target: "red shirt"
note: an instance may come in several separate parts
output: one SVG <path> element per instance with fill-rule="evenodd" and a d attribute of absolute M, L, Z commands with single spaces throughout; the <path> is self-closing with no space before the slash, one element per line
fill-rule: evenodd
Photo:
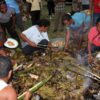
<path fill-rule="evenodd" d="M 100 5 L 99 7 L 100 3 L 100 0 L 94 0 L 94 13 L 100 13 Z"/>
<path fill-rule="evenodd" d="M 100 33 L 98 33 L 97 29 L 94 25 L 94 27 L 90 29 L 90 31 L 88 35 L 88 40 L 94 44 L 96 46 L 100 46 Z"/>

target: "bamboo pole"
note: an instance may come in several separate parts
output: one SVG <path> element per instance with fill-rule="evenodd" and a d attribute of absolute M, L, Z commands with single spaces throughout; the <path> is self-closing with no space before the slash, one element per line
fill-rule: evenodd
<path fill-rule="evenodd" d="M 73 69 L 70 68 L 72 67 L 67 67 L 67 69 L 75 73 L 86 76 L 87 77 L 89 77 L 100 82 L 100 77 L 97 75 L 85 69 L 84 66 L 80 66 L 75 64 L 72 62 L 69 64 L 75 68 L 77 68 L 84 72 L 84 73 L 83 75 L 80 71 L 80 73 L 76 71 L 78 70 L 74 71 Z M 65 66 L 67 66 L 66 64 Z"/>
<path fill-rule="evenodd" d="M 35 92 L 44 85 L 53 77 L 52 75 L 50 76 L 46 79 L 45 79 L 42 81 L 36 84 L 36 85 L 29 89 L 30 92 L 34 93 Z M 26 93 L 25 91 L 24 93 L 19 96 L 18 99 L 19 100 L 23 100 L 23 98 Z"/>

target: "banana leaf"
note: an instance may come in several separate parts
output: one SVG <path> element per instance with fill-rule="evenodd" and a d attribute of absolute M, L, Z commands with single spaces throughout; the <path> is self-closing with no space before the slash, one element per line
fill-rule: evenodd
<path fill-rule="evenodd" d="M 52 75 L 48 77 L 48 78 L 41 81 L 31 88 L 28 90 L 33 93 L 35 92 L 44 85 L 53 77 Z M 23 100 L 23 98 L 26 93 L 25 91 L 23 94 L 18 97 L 18 100 Z"/>

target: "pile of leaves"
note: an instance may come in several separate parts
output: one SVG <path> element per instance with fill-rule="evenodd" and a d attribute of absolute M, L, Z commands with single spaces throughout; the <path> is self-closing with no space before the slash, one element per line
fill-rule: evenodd
<path fill-rule="evenodd" d="M 36 84 L 42 80 L 46 79 L 48 77 L 54 73 L 56 73 L 54 77 L 45 85 L 39 89 L 36 93 L 40 95 L 43 99 L 44 100 L 84 100 L 83 96 L 83 92 L 85 88 L 84 87 L 84 83 L 85 83 L 87 79 L 84 75 L 85 74 L 83 70 L 81 70 L 82 66 L 78 67 L 80 68 L 76 67 L 79 65 L 76 62 L 75 58 L 72 57 L 72 54 L 68 53 L 66 53 L 63 51 L 59 51 L 55 52 L 47 51 L 47 54 L 44 56 L 39 56 L 38 54 L 34 54 L 30 57 L 26 56 L 19 50 L 11 55 L 13 60 L 16 60 L 16 63 L 14 67 L 14 76 L 12 81 L 13 85 L 20 96 L 20 94 L 21 94 Z M 96 74 L 100 76 L 100 75 L 99 71 L 98 74 L 97 73 L 98 67 L 100 70 L 100 66 L 97 65 L 97 68 L 96 66 L 92 68 L 94 73 Z M 19 66 L 20 66 L 18 69 L 16 68 Z M 83 75 L 79 74 L 82 73 L 83 73 Z M 34 77 L 35 76 L 37 77 Z"/>

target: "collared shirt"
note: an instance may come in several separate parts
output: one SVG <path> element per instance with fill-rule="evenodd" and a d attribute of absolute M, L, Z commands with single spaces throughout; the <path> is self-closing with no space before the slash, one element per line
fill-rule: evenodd
<path fill-rule="evenodd" d="M 56 4 L 55 9 L 56 12 L 64 12 L 65 4 L 64 2 L 60 2 Z"/>
<path fill-rule="evenodd" d="M 49 41 L 49 39 L 47 33 L 48 32 L 40 32 L 37 27 L 36 25 L 34 26 L 33 26 L 22 32 L 22 34 L 24 34 L 29 40 L 37 45 L 41 40 L 45 39 Z M 24 42 L 22 46 L 24 47 L 29 43 Z"/>
<path fill-rule="evenodd" d="M 9 22 L 10 19 L 15 12 L 13 8 L 9 7 L 8 6 L 7 11 L 6 13 L 1 13 L 0 11 L 0 23 L 5 23 Z"/>
<path fill-rule="evenodd" d="M 88 40 L 94 44 L 96 46 L 100 46 L 100 35 L 97 30 L 96 26 L 95 26 L 91 28 L 89 33 L 88 36 Z"/>
<path fill-rule="evenodd" d="M 16 14 L 19 13 L 20 13 L 20 11 L 18 3 L 17 4 L 16 0 L 5 0 L 7 4 L 7 6 L 11 7 L 15 10 Z"/>

